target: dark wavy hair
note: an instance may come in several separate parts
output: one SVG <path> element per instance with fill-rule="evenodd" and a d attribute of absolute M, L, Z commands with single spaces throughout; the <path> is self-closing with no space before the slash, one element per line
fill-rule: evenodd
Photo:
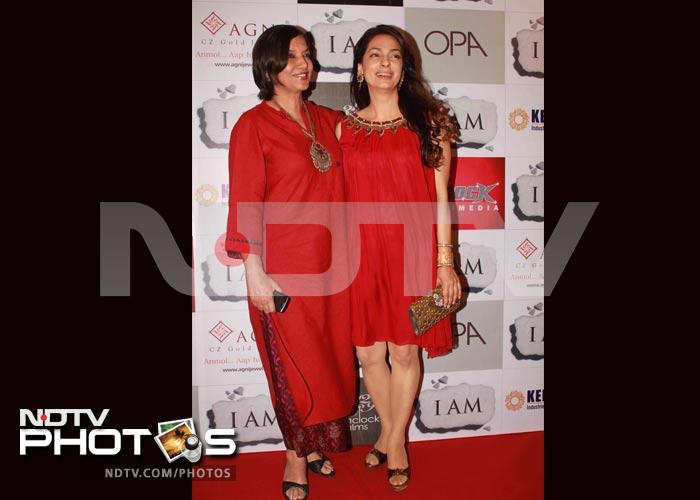
<path fill-rule="evenodd" d="M 366 84 L 357 82 L 358 66 L 362 60 L 370 42 L 375 36 L 385 34 L 393 37 L 399 43 L 403 62 L 404 80 L 399 91 L 399 103 L 400 111 L 407 120 L 409 128 L 417 134 L 420 141 L 422 161 L 425 166 L 432 168 L 439 168 L 442 160 L 442 149 L 440 142 L 445 139 L 452 142 L 459 137 L 459 128 L 443 103 L 433 97 L 431 90 L 417 67 L 416 58 L 401 30 L 392 26 L 380 24 L 366 31 L 355 45 L 352 71 L 351 94 L 353 104 L 360 109 L 365 108 L 370 102 L 369 92 Z"/>
<path fill-rule="evenodd" d="M 314 70 L 319 72 L 320 66 L 316 58 L 315 42 L 311 33 L 298 26 L 288 25 L 276 25 L 265 30 L 258 38 L 254 45 L 252 53 L 252 67 L 254 80 L 259 90 L 258 97 L 265 100 L 270 100 L 274 95 L 274 84 L 279 83 L 277 76 L 286 66 L 288 62 L 290 41 L 300 35 L 304 37 L 310 52 Z M 311 87 L 301 94 L 305 100 L 311 93 Z"/>

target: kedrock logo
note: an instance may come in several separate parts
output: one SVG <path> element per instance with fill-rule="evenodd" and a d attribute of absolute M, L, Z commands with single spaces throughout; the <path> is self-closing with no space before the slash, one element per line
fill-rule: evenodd
<path fill-rule="evenodd" d="M 509 124 L 511 128 L 517 131 L 523 130 L 529 123 L 529 119 L 526 111 L 521 108 L 517 108 L 510 113 L 508 118 Z"/>
<path fill-rule="evenodd" d="M 527 389 L 526 391 L 527 397 L 520 390 L 512 390 L 505 398 L 505 405 L 507 409 L 513 412 L 520 411 L 524 405 L 526 410 L 535 410 L 544 409 L 544 389 Z"/>
<path fill-rule="evenodd" d="M 98 416 L 90 409 L 20 409 L 20 455 L 27 455 L 30 448 L 47 448 L 53 445 L 53 455 L 61 455 L 64 448 L 77 447 L 79 455 L 101 455 L 112 456 L 121 453 L 123 438 L 127 436 L 132 444 L 133 455 L 141 455 L 142 445 L 141 437 L 153 435 L 148 429 L 140 428 L 115 429 L 103 427 L 110 409 L 102 409 Z M 196 434 L 193 419 L 189 418 L 158 423 L 158 434 L 153 438 L 169 463 L 183 456 L 192 462 L 198 461 L 201 457 L 202 444 Z M 232 438 L 235 434 L 235 429 L 209 429 L 203 437 L 208 446 L 205 455 L 231 455 L 235 452 L 236 444 Z M 71 436 L 63 435 L 64 430 Z M 98 446 L 97 437 L 101 438 Z M 91 429 L 85 428 L 89 424 Z"/>
<path fill-rule="evenodd" d="M 517 108 L 509 113 L 508 120 L 509 126 L 516 131 L 522 131 L 530 124 L 530 130 L 535 131 L 544 131 L 544 109 L 531 109 L 530 117 L 524 109 L 520 108 Z"/>
<path fill-rule="evenodd" d="M 525 398 L 523 394 L 519 391 L 515 390 L 510 392 L 505 398 L 505 404 L 507 409 L 511 411 L 517 411 L 521 409 L 525 402 Z"/>
<path fill-rule="evenodd" d="M 219 195 L 216 187 L 210 184 L 205 184 L 198 187 L 195 193 L 195 200 L 201 205 L 206 206 L 210 206 L 215 204 L 218 200 Z"/>
<path fill-rule="evenodd" d="M 200 22 L 213 36 L 215 34 L 226 24 L 224 20 L 219 17 L 213 10 L 205 19 Z"/>

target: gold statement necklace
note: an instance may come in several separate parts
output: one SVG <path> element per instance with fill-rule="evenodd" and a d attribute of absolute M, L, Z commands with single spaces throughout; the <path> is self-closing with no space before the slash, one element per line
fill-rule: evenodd
<path fill-rule="evenodd" d="M 306 117 L 309 123 L 310 131 L 307 130 L 298 122 L 274 99 L 271 100 L 280 108 L 280 110 L 286 118 L 297 124 L 305 135 L 312 140 L 312 143 L 309 151 L 314 167 L 322 173 L 329 172 L 332 162 L 330 154 L 326 148 L 317 141 L 316 136 L 315 125 L 311 118 L 307 108 L 306 103 L 302 101 L 302 106 Z"/>

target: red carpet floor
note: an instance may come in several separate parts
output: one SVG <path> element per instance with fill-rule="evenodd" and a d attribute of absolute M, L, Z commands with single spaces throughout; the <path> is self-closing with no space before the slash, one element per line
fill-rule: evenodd
<path fill-rule="evenodd" d="M 335 478 L 323 478 L 309 472 L 309 500 L 379 500 L 384 499 L 405 500 L 414 499 L 527 500 L 544 499 L 544 431 L 483 437 L 414 442 L 408 447 L 412 475 L 410 487 L 401 492 L 392 492 L 386 482 L 386 467 L 370 470 L 363 468 L 362 461 L 370 446 L 354 446 L 350 452 L 328 454 L 337 472 Z M 193 481 L 193 500 L 282 499 L 281 482 L 285 458 L 283 452 L 267 452 L 236 455 L 232 458 L 222 459 L 205 458 L 197 465 L 235 465 L 236 479 L 231 481 Z"/>

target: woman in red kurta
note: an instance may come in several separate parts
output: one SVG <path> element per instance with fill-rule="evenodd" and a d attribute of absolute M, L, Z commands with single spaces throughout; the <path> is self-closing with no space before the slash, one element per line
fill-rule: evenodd
<path fill-rule="evenodd" d="M 352 88 L 353 101 L 361 109 L 345 118 L 340 127 L 348 202 L 373 202 L 364 212 L 375 216 L 381 223 L 360 225 L 360 269 L 351 286 L 351 310 L 352 338 L 362 365 L 364 381 L 381 420 L 381 435 L 365 461 L 369 469 L 388 462 L 389 483 L 395 491 L 408 487 L 410 474 L 405 446 L 405 430 L 410 419 L 420 376 L 419 347 L 425 348 L 431 358 L 449 352 L 454 344 L 449 316 L 419 337 L 413 332 L 407 312 L 408 306 L 419 296 L 406 293 L 405 282 L 416 281 L 427 285 L 420 295 L 428 293 L 433 285 L 442 285 L 444 304 L 450 306 L 461 298 L 461 287 L 453 266 L 447 190 L 450 165 L 450 142 L 458 133 L 445 108 L 434 99 L 415 68 L 413 57 L 402 34 L 393 27 L 381 25 L 368 30 L 355 45 Z M 391 214 L 400 214 L 403 219 L 420 220 L 418 213 L 428 208 L 428 225 L 415 223 L 416 234 L 391 221 Z M 406 263 L 403 250 L 418 247 L 422 241 L 431 243 L 433 251 Z M 442 217 L 435 231 L 434 202 Z M 386 362 L 387 349 L 391 360 L 391 371 Z M 397 209 L 392 203 L 405 203 Z M 415 276 L 421 274 L 426 278 L 416 280 Z M 410 255 L 422 255 L 419 250 Z"/>
<path fill-rule="evenodd" d="M 265 371 L 278 422 L 288 451 L 282 493 L 288 498 L 305 498 L 308 494 L 306 468 L 325 476 L 334 475 L 331 462 L 320 451 L 344 451 L 351 445 L 348 416 L 354 403 L 356 375 L 349 326 L 349 298 L 346 279 L 337 279 L 345 271 L 330 264 L 346 261 L 335 247 L 346 248 L 345 241 L 331 241 L 344 236 L 344 220 L 329 207 L 335 202 L 341 207 L 344 200 L 344 183 L 341 153 L 334 131 L 343 115 L 303 99 L 312 69 L 312 42 L 299 27 L 281 25 L 265 30 L 253 48 L 253 72 L 263 102 L 241 115 L 232 132 L 229 148 L 230 189 L 226 251 L 245 260 L 250 318 Z M 299 209 L 298 201 L 304 211 L 307 202 L 320 202 L 311 209 L 315 224 L 280 224 L 279 215 Z M 287 292 L 291 299 L 284 313 L 275 312 L 272 290 Z M 290 274 L 301 274 L 312 279 L 308 291 L 289 293 L 301 279 Z M 335 225 L 343 230 L 332 233 L 325 226 Z M 335 269 L 333 277 L 325 273 L 330 267 Z M 310 153 L 311 145 L 316 144 L 314 159 Z"/>

